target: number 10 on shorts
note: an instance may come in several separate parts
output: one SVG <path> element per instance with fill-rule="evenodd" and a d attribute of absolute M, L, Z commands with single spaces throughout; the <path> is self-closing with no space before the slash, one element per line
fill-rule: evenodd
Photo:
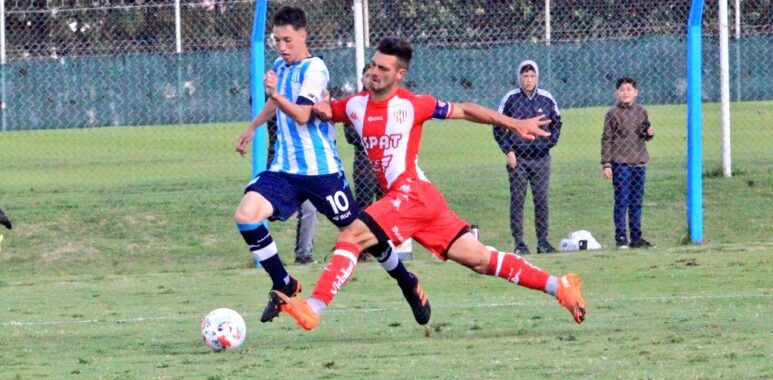
<path fill-rule="evenodd" d="M 333 212 L 337 215 L 343 212 L 348 211 L 349 207 L 349 203 L 346 196 L 343 191 L 339 191 L 332 195 L 329 195 L 325 198 L 329 203 Z"/>

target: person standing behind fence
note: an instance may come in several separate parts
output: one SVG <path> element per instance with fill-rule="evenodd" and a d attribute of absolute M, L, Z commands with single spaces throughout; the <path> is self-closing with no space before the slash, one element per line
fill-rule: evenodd
<path fill-rule="evenodd" d="M 557 144 L 562 126 L 561 117 L 556 102 L 549 92 L 538 88 L 539 70 L 535 61 L 525 60 L 519 66 L 519 87 L 507 93 L 501 101 L 498 111 L 503 114 L 517 119 L 526 119 L 542 114 L 551 121 L 545 128 L 551 136 L 537 138 L 532 141 L 523 140 L 513 133 L 502 127 L 495 127 L 493 131 L 495 140 L 507 157 L 506 167 L 509 178 L 511 197 L 510 211 L 512 236 L 515 242 L 515 254 L 530 254 L 529 250 L 523 239 L 523 210 L 528 185 L 531 185 L 535 211 L 535 225 L 538 244 L 536 253 L 552 253 L 557 250 L 548 241 L 549 225 L 549 186 L 551 167 L 550 149 Z"/>
<path fill-rule="evenodd" d="M 646 172 L 646 167 L 649 157 L 645 142 L 654 138 L 654 131 L 649 122 L 647 111 L 641 106 L 633 103 L 638 94 L 636 80 L 630 77 L 622 77 L 616 83 L 616 97 L 619 102 L 606 113 L 601 143 L 601 161 L 603 178 L 607 180 L 611 179 L 614 187 L 614 217 L 616 245 L 618 249 L 637 248 L 648 248 L 653 245 L 642 237 L 641 218 Z M 630 245 L 626 233 L 626 212 L 628 216 L 628 226 L 630 230 Z"/>

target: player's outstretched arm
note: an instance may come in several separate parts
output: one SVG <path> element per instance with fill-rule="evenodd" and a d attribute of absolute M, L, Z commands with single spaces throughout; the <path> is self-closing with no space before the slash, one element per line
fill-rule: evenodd
<path fill-rule="evenodd" d="M 276 112 L 276 105 L 270 100 L 268 100 L 261 111 L 253 120 L 250 124 L 238 137 L 235 143 L 235 150 L 243 157 L 246 152 L 246 145 L 252 141 L 256 129 L 267 122 Z"/>
<path fill-rule="evenodd" d="M 525 140 L 533 140 L 537 137 L 541 137 L 550 136 L 550 133 L 541 129 L 540 126 L 549 124 L 550 120 L 544 118 L 544 114 L 528 119 L 520 120 L 509 117 L 493 110 L 474 103 L 467 102 L 465 103 L 453 103 L 453 109 L 449 119 L 463 119 L 477 123 L 502 126 L 514 132 L 521 138 Z"/>

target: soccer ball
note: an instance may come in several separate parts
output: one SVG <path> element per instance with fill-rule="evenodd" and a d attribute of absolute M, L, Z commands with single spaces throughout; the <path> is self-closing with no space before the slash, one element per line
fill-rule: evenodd
<path fill-rule="evenodd" d="M 217 352 L 238 348 L 244 342 L 246 335 L 246 325 L 241 315 L 237 312 L 231 309 L 225 308 L 220 308 L 212 311 L 204 317 L 201 323 L 201 335 L 204 342 L 208 347 Z"/>

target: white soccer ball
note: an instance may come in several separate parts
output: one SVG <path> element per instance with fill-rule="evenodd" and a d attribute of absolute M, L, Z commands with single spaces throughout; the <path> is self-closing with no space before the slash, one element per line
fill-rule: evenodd
<path fill-rule="evenodd" d="M 246 325 L 241 315 L 237 312 L 228 308 L 220 308 L 212 311 L 204 317 L 201 323 L 201 333 L 204 343 L 213 350 L 218 352 L 237 348 L 244 342 L 246 335 Z"/>

